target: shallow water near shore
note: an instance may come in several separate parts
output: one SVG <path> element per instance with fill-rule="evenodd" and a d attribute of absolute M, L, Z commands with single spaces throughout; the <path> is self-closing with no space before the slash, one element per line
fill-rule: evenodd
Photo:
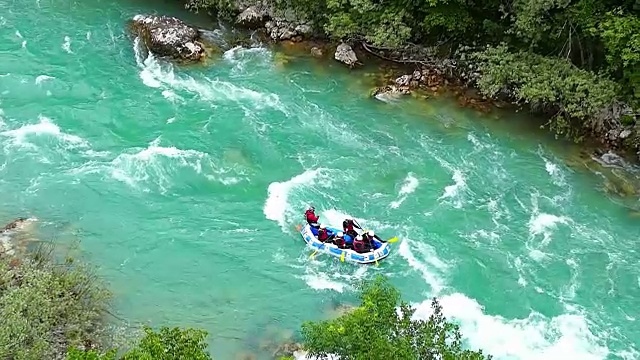
<path fill-rule="evenodd" d="M 445 98 L 422 101 L 408 97 L 390 104 L 368 98 L 369 83 L 336 63 L 304 58 L 282 65 L 274 51 L 264 47 L 229 49 L 208 67 L 175 68 L 142 55 L 126 31 L 126 21 L 138 13 L 161 12 L 174 14 L 206 27 L 207 18 L 185 13 L 179 7 L 140 1 L 99 1 L 91 3 L 0 0 L 0 121 L 0 220 L 29 215 L 38 219 L 40 236 L 64 243 L 78 237 L 87 256 L 114 291 L 116 313 L 135 323 L 202 327 L 209 331 L 213 358 L 234 359 L 239 352 L 253 352 L 266 359 L 271 352 L 261 347 L 298 329 L 302 321 L 326 318 L 338 303 L 354 301 L 353 287 L 361 280 L 384 273 L 418 309 L 418 316 L 428 316 L 430 296 L 439 296 L 446 315 L 458 322 L 469 346 L 482 349 L 500 359 L 637 359 L 640 355 L 638 299 L 640 295 L 639 221 L 602 193 L 597 176 L 568 167 L 561 156 L 574 150 L 530 131 L 519 131 L 516 116 L 484 117 Z M 358 267 L 320 256 L 313 260 L 294 229 L 308 203 L 316 204 L 322 219 L 337 226 L 347 213 L 385 237 L 400 236 L 391 256 L 378 266 Z"/>

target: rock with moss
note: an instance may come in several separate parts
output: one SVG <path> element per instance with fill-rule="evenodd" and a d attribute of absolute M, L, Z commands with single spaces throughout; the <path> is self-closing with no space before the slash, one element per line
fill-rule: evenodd
<path fill-rule="evenodd" d="M 202 60 L 206 54 L 205 46 L 200 40 L 200 33 L 198 29 L 175 17 L 160 15 L 137 15 L 133 18 L 132 25 L 133 31 L 140 37 L 147 49 L 158 56 L 165 57 L 184 62 L 197 62 Z"/>

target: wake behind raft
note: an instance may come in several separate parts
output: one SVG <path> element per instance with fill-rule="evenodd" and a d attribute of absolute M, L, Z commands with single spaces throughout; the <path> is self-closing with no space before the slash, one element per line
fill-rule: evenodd
<path fill-rule="evenodd" d="M 308 224 L 301 228 L 300 232 L 303 239 L 308 245 L 316 250 L 316 252 L 322 252 L 340 258 L 342 262 L 346 261 L 361 264 L 366 264 L 375 263 L 386 258 L 390 253 L 390 244 L 387 242 L 381 242 L 375 239 L 373 241 L 374 250 L 373 248 L 370 252 L 359 253 L 351 249 L 341 249 L 336 245 L 332 243 L 324 243 L 318 240 L 317 236 L 318 230 Z M 342 230 L 331 227 L 327 227 L 329 234 L 335 234 Z M 351 239 L 349 235 L 345 234 L 344 236 L 346 241 L 351 243 Z"/>

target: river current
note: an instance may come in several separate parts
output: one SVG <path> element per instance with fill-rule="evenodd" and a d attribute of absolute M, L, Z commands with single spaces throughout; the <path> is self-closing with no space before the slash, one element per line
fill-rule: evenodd
<path fill-rule="evenodd" d="M 117 314 L 135 323 L 202 327 L 209 331 L 213 357 L 228 360 L 245 350 L 267 357 L 260 343 L 281 339 L 298 329 L 302 321 L 330 317 L 338 304 L 354 301 L 354 285 L 377 274 L 385 274 L 418 309 L 417 316 L 429 315 L 430 297 L 439 296 L 446 315 L 460 324 L 467 345 L 490 353 L 498 359 L 635 359 L 640 358 L 638 222 L 600 190 L 600 181 L 590 172 L 577 171 L 564 164 L 562 147 L 538 133 L 521 129 L 522 118 L 506 114 L 482 116 L 445 99 L 420 100 L 409 97 L 389 103 L 368 98 L 368 82 L 336 63 L 301 57 L 285 63 L 272 47 L 229 48 L 205 67 L 176 68 L 143 53 L 126 31 L 126 22 L 138 13 L 162 12 L 176 15 L 214 30 L 216 23 L 182 11 L 177 5 L 123 0 L 85 2 L 30 0 L 0 0 L 0 173 L 0 217 L 5 223 L 20 215 L 37 219 L 38 236 L 63 243 L 79 238 L 83 251 L 114 291 Z M 337 226 L 349 214 L 384 237 L 400 236 L 391 256 L 377 266 L 353 266 L 322 255 L 313 260 L 295 230 L 307 205 L 315 204 L 323 221 Z"/>

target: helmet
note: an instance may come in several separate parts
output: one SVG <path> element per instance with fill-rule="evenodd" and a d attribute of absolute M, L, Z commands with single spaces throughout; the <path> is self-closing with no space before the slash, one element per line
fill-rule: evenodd
<path fill-rule="evenodd" d="M 320 227 L 320 229 L 324 229 L 327 227 L 323 224 L 321 224 Z"/>
<path fill-rule="evenodd" d="M 309 210 L 314 211 L 315 211 L 315 207 L 314 206 L 310 206 L 309 209 Z"/>
<path fill-rule="evenodd" d="M 374 232 L 373 230 L 369 230 L 367 234 L 368 236 L 372 237 L 374 236 Z"/>
<path fill-rule="evenodd" d="M 362 235 L 357 235 L 356 238 L 356 240 L 362 240 L 362 238 L 363 240 Z"/>
<path fill-rule="evenodd" d="M 337 233 L 337 237 L 343 237 L 344 235 L 342 231 L 341 231 Z"/>

